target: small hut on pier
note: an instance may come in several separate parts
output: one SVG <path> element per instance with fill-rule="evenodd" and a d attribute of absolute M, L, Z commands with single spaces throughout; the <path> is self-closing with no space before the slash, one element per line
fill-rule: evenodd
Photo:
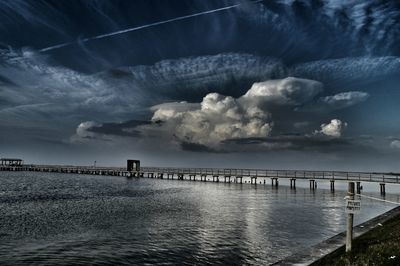
<path fill-rule="evenodd" d="M 127 171 L 140 171 L 140 160 L 127 160 Z"/>

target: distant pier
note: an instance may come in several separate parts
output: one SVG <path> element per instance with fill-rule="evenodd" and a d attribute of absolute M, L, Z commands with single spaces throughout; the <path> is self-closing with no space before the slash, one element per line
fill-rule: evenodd
<path fill-rule="evenodd" d="M 382 195 L 386 194 L 385 184 L 400 184 L 400 173 L 359 172 L 341 171 L 319 171 L 297 170 L 279 170 L 257 169 L 233 169 L 211 168 L 183 168 L 161 167 L 140 167 L 140 161 L 136 160 L 128 160 L 128 164 L 127 168 L 115 167 L 74 166 L 60 165 L 32 165 L 22 164 L 22 160 L 14 159 L 7 161 L 3 158 L 0 167 L 0 171 L 22 171 L 43 172 L 64 173 L 94 175 L 122 176 L 129 178 L 148 178 L 167 179 L 185 181 L 214 182 L 235 183 L 242 184 L 244 176 L 250 179 L 249 183 L 254 185 L 270 183 L 274 187 L 279 187 L 279 179 L 290 179 L 290 189 L 296 189 L 296 180 L 308 180 L 311 190 L 317 189 L 317 180 L 330 180 L 330 191 L 335 192 L 335 181 L 352 181 L 357 183 L 357 193 L 361 193 L 362 187 L 360 182 L 373 182 L 379 184 L 379 190 Z M 258 182 L 261 178 L 264 182 Z"/>

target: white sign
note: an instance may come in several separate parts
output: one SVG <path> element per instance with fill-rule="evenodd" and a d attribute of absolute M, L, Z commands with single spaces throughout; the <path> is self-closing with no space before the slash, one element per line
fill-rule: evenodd
<path fill-rule="evenodd" d="M 361 209 L 361 201 L 359 200 L 346 200 L 346 207 L 345 212 L 347 213 L 351 213 L 355 214 L 356 213 L 360 213 Z"/>

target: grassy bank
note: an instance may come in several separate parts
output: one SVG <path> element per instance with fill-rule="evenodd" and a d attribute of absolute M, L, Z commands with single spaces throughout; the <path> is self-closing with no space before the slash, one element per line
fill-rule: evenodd
<path fill-rule="evenodd" d="M 400 214 L 394 217 L 354 240 L 353 243 L 353 247 L 351 252 L 346 254 L 344 246 L 310 265 L 316 266 L 321 265 L 369 265 L 400 265 Z"/>

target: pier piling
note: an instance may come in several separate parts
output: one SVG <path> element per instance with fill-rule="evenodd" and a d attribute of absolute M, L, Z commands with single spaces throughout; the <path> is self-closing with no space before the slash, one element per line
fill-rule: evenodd
<path fill-rule="evenodd" d="M 309 180 L 310 184 L 310 188 L 311 190 L 315 190 L 317 188 L 317 184 L 315 180 L 313 179 L 311 179 Z"/>
<path fill-rule="evenodd" d="M 386 194 L 385 189 L 385 183 L 380 183 L 380 194 L 384 196 Z"/>
<path fill-rule="evenodd" d="M 348 213 L 347 216 L 347 223 L 346 242 L 346 252 L 350 252 L 352 248 L 353 228 L 353 224 L 354 214 L 352 213 Z M 354 200 L 354 196 L 355 186 L 354 182 L 349 182 L 348 185 L 348 196 L 349 200 Z"/>
<path fill-rule="evenodd" d="M 356 184 L 356 190 L 357 194 L 361 194 L 361 188 L 362 190 L 361 182 L 357 181 Z"/>
<path fill-rule="evenodd" d="M 334 192 L 335 190 L 335 180 L 330 180 L 330 188 L 331 192 Z"/>
<path fill-rule="evenodd" d="M 296 189 L 296 178 L 291 178 L 290 181 L 290 188 L 292 189 Z"/>

